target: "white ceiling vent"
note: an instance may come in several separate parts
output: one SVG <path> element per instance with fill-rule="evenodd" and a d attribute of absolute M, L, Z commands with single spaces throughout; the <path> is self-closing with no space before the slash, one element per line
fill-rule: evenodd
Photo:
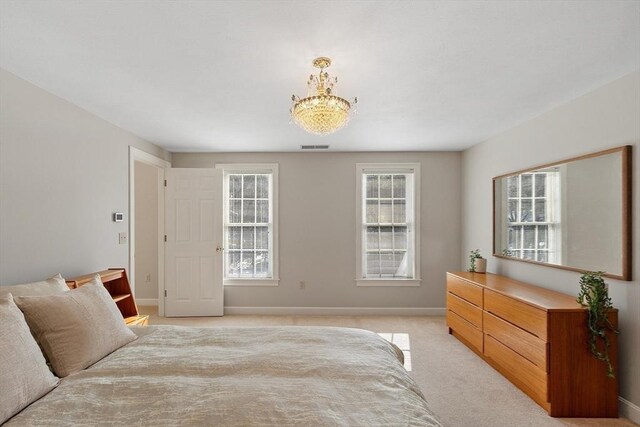
<path fill-rule="evenodd" d="M 329 145 L 302 145 L 299 147 L 303 150 L 324 150 L 329 149 Z"/>

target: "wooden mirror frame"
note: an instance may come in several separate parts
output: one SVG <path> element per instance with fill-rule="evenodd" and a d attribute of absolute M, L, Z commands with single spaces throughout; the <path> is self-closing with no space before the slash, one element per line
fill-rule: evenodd
<path fill-rule="evenodd" d="M 496 180 L 519 174 L 580 160 L 621 152 L 622 170 L 622 180 L 621 184 L 622 198 L 622 234 L 621 238 L 622 244 L 622 275 L 604 273 L 604 277 L 628 281 L 632 281 L 632 210 L 632 146 L 627 145 L 585 155 L 562 160 L 508 173 L 493 177 L 492 182 L 492 207 L 493 211 L 492 238 L 493 242 L 492 249 L 494 257 L 540 265 L 578 272 L 583 272 L 588 270 L 579 268 L 508 256 L 497 253 L 496 242 Z"/>

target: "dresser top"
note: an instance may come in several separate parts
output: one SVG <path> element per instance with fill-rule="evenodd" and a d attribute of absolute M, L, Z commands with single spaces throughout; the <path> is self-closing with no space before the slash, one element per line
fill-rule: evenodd
<path fill-rule="evenodd" d="M 581 311 L 585 309 L 576 301 L 576 297 L 514 280 L 506 277 L 490 273 L 452 272 L 446 274 L 454 276 L 485 288 L 519 300 L 546 311 Z"/>

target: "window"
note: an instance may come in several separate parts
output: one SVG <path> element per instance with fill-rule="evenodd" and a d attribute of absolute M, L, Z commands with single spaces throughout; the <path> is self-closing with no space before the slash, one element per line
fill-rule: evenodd
<path fill-rule="evenodd" d="M 277 285 L 278 274 L 277 265 L 277 164 L 257 164 L 255 165 L 217 165 L 223 169 L 224 183 L 224 271 L 225 285 L 247 285 L 260 286 Z"/>
<path fill-rule="evenodd" d="M 560 183 L 558 170 L 550 169 L 544 171 L 529 173 L 524 173 L 509 177 L 507 185 L 508 221 L 508 249 L 505 254 L 523 259 L 549 263 L 560 263 L 560 224 L 558 200 Z"/>
<path fill-rule="evenodd" d="M 358 183 L 357 202 L 358 227 L 357 282 L 358 286 L 419 286 L 419 260 L 419 210 L 419 164 L 357 164 Z"/>

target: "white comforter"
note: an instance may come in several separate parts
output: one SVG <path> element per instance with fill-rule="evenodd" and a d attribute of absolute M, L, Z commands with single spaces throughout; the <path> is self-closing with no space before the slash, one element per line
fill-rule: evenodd
<path fill-rule="evenodd" d="M 439 426 L 418 387 L 400 363 L 402 352 L 372 332 L 355 329 L 316 327 L 218 328 L 190 328 L 170 326 L 136 328 L 139 339 L 118 350 L 86 370 L 63 379 L 58 387 L 11 419 L 7 425 L 86 426 L 106 425 L 131 426 L 280 426 Z"/>

